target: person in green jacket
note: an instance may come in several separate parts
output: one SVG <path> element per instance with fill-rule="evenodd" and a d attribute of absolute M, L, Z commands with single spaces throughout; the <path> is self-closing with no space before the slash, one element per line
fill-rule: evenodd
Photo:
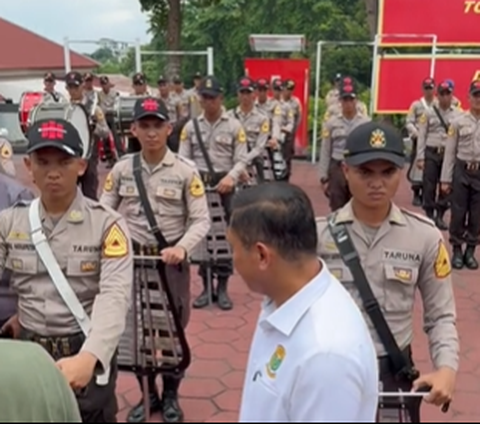
<path fill-rule="evenodd" d="M 20 422 L 27 423 L 40 422 L 63 423 L 82 423 L 81 418 L 75 396 L 65 378 L 49 355 L 40 345 L 30 342 L 0 339 L 0 422 L 7 423 Z"/>

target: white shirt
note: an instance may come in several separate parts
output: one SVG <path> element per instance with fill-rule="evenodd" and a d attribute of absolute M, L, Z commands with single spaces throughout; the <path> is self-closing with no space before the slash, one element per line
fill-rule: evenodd
<path fill-rule="evenodd" d="M 239 422 L 375 422 L 378 399 L 378 367 L 375 349 L 368 330 L 361 313 L 349 294 L 324 265 L 322 271 L 299 292 L 278 308 L 270 300 L 264 303 L 251 346 L 246 373 Z"/>

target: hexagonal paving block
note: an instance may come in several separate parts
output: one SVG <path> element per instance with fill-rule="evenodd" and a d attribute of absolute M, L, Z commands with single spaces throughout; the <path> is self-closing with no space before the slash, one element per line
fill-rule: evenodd
<path fill-rule="evenodd" d="M 202 378 L 219 378 L 228 373 L 231 369 L 226 361 L 218 360 L 195 360 L 186 372 L 189 377 Z"/>
<path fill-rule="evenodd" d="M 221 330 L 209 329 L 199 334 L 200 339 L 207 343 L 230 343 L 240 338 L 240 335 L 234 330 Z"/>
<path fill-rule="evenodd" d="M 238 317 L 232 316 L 219 316 L 214 318 L 210 318 L 205 321 L 205 324 L 209 327 L 213 329 L 237 329 L 245 324 L 245 320 L 241 317 L 237 316 Z"/>
<path fill-rule="evenodd" d="M 195 348 L 193 351 L 194 357 L 198 359 L 210 359 L 217 360 L 215 359 L 225 360 L 232 356 L 236 354 L 236 350 L 232 348 L 231 344 L 220 344 L 210 345 L 203 343 Z"/>
<path fill-rule="evenodd" d="M 184 411 L 186 421 L 195 422 L 204 422 L 219 412 L 217 408 L 212 401 L 204 399 L 185 398 L 181 400 L 181 405 Z"/>
<path fill-rule="evenodd" d="M 229 423 L 238 422 L 239 414 L 236 412 L 228 412 L 224 411 L 217 414 L 216 414 L 208 420 L 205 422 L 214 423 L 212 422 L 225 423 Z"/>
<path fill-rule="evenodd" d="M 180 396 L 188 398 L 200 398 L 211 399 L 217 395 L 223 392 L 226 388 L 221 382 L 220 380 L 213 378 L 186 378 L 182 383 L 180 387 Z"/>
<path fill-rule="evenodd" d="M 236 412 L 239 410 L 241 400 L 242 392 L 241 390 L 229 389 L 220 394 L 213 399 L 214 402 L 221 411 L 225 411 Z"/>
<path fill-rule="evenodd" d="M 245 376 L 245 372 L 243 371 L 233 371 L 221 377 L 221 381 L 227 388 L 232 389 L 242 389 L 244 385 Z"/>

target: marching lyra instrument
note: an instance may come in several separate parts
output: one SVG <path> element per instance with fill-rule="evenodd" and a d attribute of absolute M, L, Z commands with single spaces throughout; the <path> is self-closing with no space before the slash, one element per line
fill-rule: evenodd
<path fill-rule="evenodd" d="M 21 128 L 24 134 L 27 132 L 28 127 L 28 123 L 30 114 L 35 107 L 42 102 L 44 95 L 42 92 L 23 92 L 20 98 L 19 107 L 19 119 Z"/>
<path fill-rule="evenodd" d="M 39 120 L 48 119 L 63 119 L 70 122 L 77 130 L 83 143 L 83 158 L 88 159 L 91 154 L 92 147 L 90 125 L 90 120 L 84 106 L 79 104 L 74 104 L 52 103 L 48 104 L 40 103 L 31 111 L 28 123 L 30 125 Z"/>

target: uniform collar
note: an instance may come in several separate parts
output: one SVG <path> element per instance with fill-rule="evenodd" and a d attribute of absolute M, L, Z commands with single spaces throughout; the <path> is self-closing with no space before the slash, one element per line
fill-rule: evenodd
<path fill-rule="evenodd" d="M 76 196 L 69 208 L 65 213 L 60 219 L 60 222 L 64 220 L 69 223 L 75 224 L 82 223 L 85 218 L 85 199 L 80 189 L 77 190 Z M 50 220 L 49 216 L 45 210 L 43 205 L 40 201 L 40 213 L 41 221 L 47 224 Z"/>
<path fill-rule="evenodd" d="M 355 218 L 352 207 L 352 201 L 349 201 L 344 207 L 340 209 L 336 212 L 335 217 L 334 223 L 338 224 L 343 223 L 350 223 L 355 221 Z M 400 209 L 393 203 L 391 203 L 391 207 L 389 215 L 387 219 L 388 222 L 399 225 L 407 225 L 403 214 Z"/>
<path fill-rule="evenodd" d="M 173 166 L 175 162 L 175 158 L 176 159 L 174 154 L 171 150 L 167 148 L 166 154 L 162 160 L 159 164 L 155 166 L 155 170 L 157 167 L 164 166 Z M 150 169 L 148 165 L 145 161 L 143 157 L 144 156 L 140 154 L 141 163 L 146 169 Z"/>
<path fill-rule="evenodd" d="M 262 305 L 262 309 L 259 321 L 259 325 L 263 328 L 267 329 L 272 328 L 289 337 L 301 319 L 309 310 L 312 305 L 322 296 L 328 287 L 330 282 L 330 274 L 326 265 L 321 259 L 322 269 L 314 278 L 292 297 L 278 308 L 275 307 L 274 302 L 267 298 Z"/>
<path fill-rule="evenodd" d="M 229 117 L 224 107 L 222 110 L 222 113 L 220 117 L 217 122 L 223 120 L 228 120 L 229 118 Z M 204 113 L 203 112 L 199 115 L 198 120 L 200 121 L 204 121 L 208 122 L 205 117 Z"/>

